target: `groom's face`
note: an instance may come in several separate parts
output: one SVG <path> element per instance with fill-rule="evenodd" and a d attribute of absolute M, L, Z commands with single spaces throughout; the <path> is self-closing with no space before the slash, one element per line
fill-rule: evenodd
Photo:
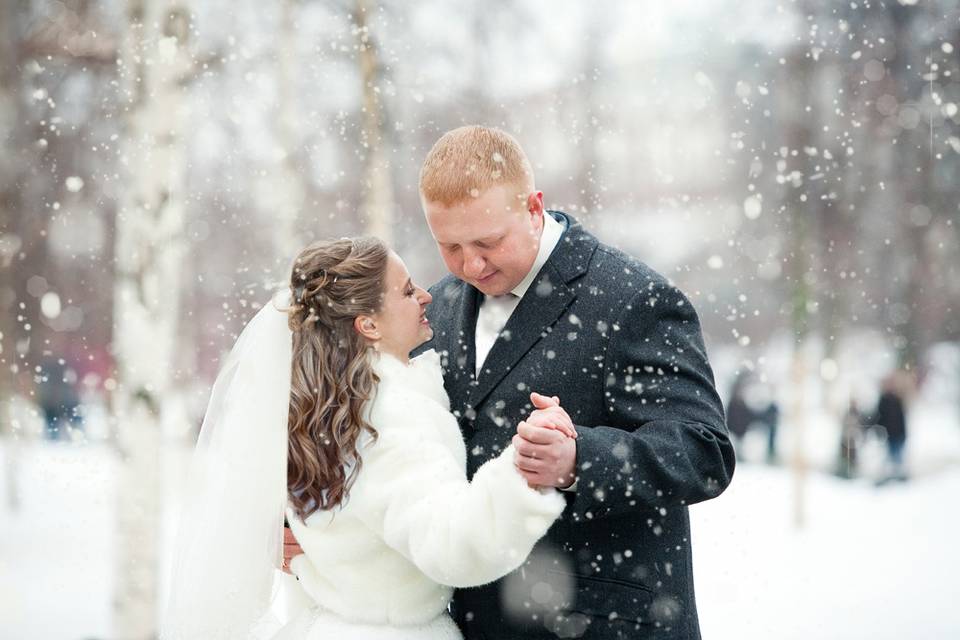
<path fill-rule="evenodd" d="M 543 223 L 543 205 L 541 192 L 526 193 L 515 187 L 495 186 L 468 200 L 450 205 L 434 202 L 423 202 L 428 224 L 448 269 L 452 274 L 490 296 L 506 294 L 519 284 L 530 270 L 537 255 Z"/>

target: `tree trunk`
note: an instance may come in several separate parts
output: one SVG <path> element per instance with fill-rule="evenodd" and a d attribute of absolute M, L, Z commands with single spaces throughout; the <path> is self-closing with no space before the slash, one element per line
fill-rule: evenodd
<path fill-rule="evenodd" d="M 363 101 L 361 143 L 365 150 L 365 162 L 361 210 L 367 233 L 379 238 L 388 244 L 392 244 L 393 211 L 394 199 L 389 151 L 386 145 L 384 105 L 379 85 L 381 66 L 377 47 L 369 26 L 370 13 L 367 0 L 355 0 L 355 20 L 359 51 L 359 61 L 362 83 Z"/>
<path fill-rule="evenodd" d="M 16 187 L 15 164 L 6 152 L 0 159 L 0 274 L 4 275 L 0 289 L 0 391 L 0 436 L 7 435 L 10 418 L 10 402 L 13 392 L 12 370 L 15 365 L 16 293 L 13 284 L 12 272 L 21 240 L 15 232 L 13 204 Z M 2 2 L 0 6 L 0 140 L 4 141 L 5 148 L 9 148 L 15 140 L 17 117 L 17 104 L 16 87 L 20 85 L 16 51 L 18 41 L 16 34 L 12 3 Z M 13 486 L 9 483 L 11 506 L 14 500 Z M 10 467 L 8 459 L 5 466 Z"/>
<path fill-rule="evenodd" d="M 6 496 L 0 498 L 12 511 L 19 507 L 18 471 L 20 456 L 19 434 L 13 420 L 13 394 L 21 390 L 16 383 L 18 376 L 27 376 L 26 352 L 30 345 L 29 334 L 23 327 L 31 322 L 19 322 L 18 318 L 28 312 L 19 306 L 25 299 L 24 257 L 32 260 L 35 254 L 26 244 L 28 229 L 46 226 L 46 216 L 34 214 L 29 221 L 24 214 L 22 182 L 26 163 L 21 151 L 24 138 L 24 107 L 19 93 L 22 85 L 22 60 L 20 56 L 21 39 L 18 29 L 20 22 L 17 3 L 0 2 L 0 136 L 6 152 L 0 156 L 0 436 L 5 443 L 3 460 Z M 36 238 L 45 256 L 45 238 Z"/>
<path fill-rule="evenodd" d="M 260 206 L 271 214 L 271 236 L 275 262 L 285 268 L 292 260 L 298 248 L 297 221 L 307 197 L 304 169 L 298 165 L 298 141 L 302 139 L 302 123 L 297 106 L 296 80 L 297 76 L 296 26 L 295 22 L 296 0 L 283 0 L 280 9 L 280 21 L 276 55 L 277 111 L 274 128 L 276 147 L 266 179 L 261 181 Z"/>
<path fill-rule="evenodd" d="M 582 223 L 588 225 L 597 218 L 602 208 L 600 201 L 599 170 L 601 159 L 597 150 L 599 133 L 602 129 L 600 122 L 600 97 L 598 93 L 598 76 L 601 65 L 601 50 L 605 25 L 600 24 L 601 16 L 597 16 L 587 25 L 584 40 L 584 54 L 581 69 L 582 78 L 575 93 L 579 102 L 579 129 L 574 132 L 574 137 L 578 139 L 576 147 L 579 151 L 579 161 L 577 165 L 577 184 L 579 191 L 577 199 L 580 205 L 579 217 Z"/>
<path fill-rule="evenodd" d="M 160 505 L 159 450 L 164 404 L 171 387 L 184 240 L 183 170 L 180 133 L 183 107 L 184 82 L 191 65 L 187 44 L 190 20 L 186 9 L 175 0 L 130 0 L 127 9 L 128 21 L 120 71 L 127 101 L 122 160 L 126 183 L 116 221 L 114 321 L 114 347 L 119 383 L 112 402 L 121 464 L 118 482 L 114 636 L 134 640 L 154 638 L 157 632 L 157 546 Z"/>
<path fill-rule="evenodd" d="M 789 217 L 790 250 L 789 275 L 792 287 L 792 314 L 791 321 L 794 338 L 791 372 L 793 397 L 790 410 L 794 441 L 791 465 L 794 477 L 794 524 L 798 529 L 804 526 L 806 518 L 806 457 L 805 453 L 807 349 L 810 329 L 810 308 L 815 299 L 812 293 L 810 239 L 810 225 L 819 203 L 811 202 L 808 165 L 804 148 L 811 145 L 812 137 L 807 121 L 808 117 L 801 107 L 794 107 L 787 132 L 787 148 L 797 152 L 795 163 L 788 160 L 787 170 L 794 169 L 800 172 L 802 183 L 796 188 L 787 183 L 786 210 Z M 791 95 L 800 104 L 804 104 L 812 78 L 812 62 L 805 47 L 795 47 L 789 56 L 786 71 L 795 88 Z"/>

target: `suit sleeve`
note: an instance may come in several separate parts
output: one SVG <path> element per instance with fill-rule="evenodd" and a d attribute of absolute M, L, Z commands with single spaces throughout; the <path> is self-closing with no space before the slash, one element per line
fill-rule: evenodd
<path fill-rule="evenodd" d="M 605 409 L 609 419 L 605 425 L 578 426 L 577 487 L 570 514 L 575 522 L 625 513 L 639 506 L 658 508 L 692 504 L 718 496 L 728 485 L 734 472 L 735 456 L 725 423 L 724 412 L 706 356 L 698 318 L 692 304 L 678 289 L 664 282 L 655 282 L 639 292 L 626 304 L 612 328 L 605 359 Z"/>
<path fill-rule="evenodd" d="M 366 525 L 382 536 L 386 543 L 404 556 L 426 575 L 438 583 L 456 587 L 478 586 L 498 579 L 521 565 L 536 543 L 546 532 L 565 507 L 565 500 L 555 491 L 543 492 L 529 488 L 514 467 L 512 446 L 482 466 L 471 481 L 467 481 L 465 470 L 446 446 L 428 437 L 417 436 L 417 429 L 390 429 L 363 454 L 363 467 L 350 499 L 364 502 L 358 512 Z"/>

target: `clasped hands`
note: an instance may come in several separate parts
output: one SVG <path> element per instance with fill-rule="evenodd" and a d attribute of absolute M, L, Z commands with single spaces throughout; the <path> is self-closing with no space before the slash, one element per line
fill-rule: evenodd
<path fill-rule="evenodd" d="M 575 481 L 577 432 L 567 412 L 561 407 L 557 396 L 550 397 L 534 392 L 529 396 L 535 408 L 528 418 L 517 425 L 517 433 L 512 440 L 515 450 L 515 466 L 531 487 L 550 487 L 567 488 Z"/>
<path fill-rule="evenodd" d="M 528 418 L 517 425 L 517 433 L 512 440 L 515 450 L 514 465 L 531 487 L 550 487 L 565 488 L 570 486 L 575 479 L 576 451 L 577 432 L 568 414 L 560 406 L 558 396 L 549 397 L 533 392 L 530 397 L 535 409 Z M 287 573 L 291 573 L 289 563 L 293 557 L 304 553 L 289 528 L 284 528 L 284 557 L 281 569 Z"/>

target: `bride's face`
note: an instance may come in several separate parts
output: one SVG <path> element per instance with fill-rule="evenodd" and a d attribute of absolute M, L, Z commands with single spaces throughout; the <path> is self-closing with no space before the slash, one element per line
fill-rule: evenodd
<path fill-rule="evenodd" d="M 383 307 L 373 318 L 379 338 L 376 347 L 405 361 L 413 349 L 432 338 L 433 333 L 425 314 L 427 306 L 433 298 L 427 291 L 413 283 L 403 261 L 391 251 L 386 272 L 386 287 Z"/>

